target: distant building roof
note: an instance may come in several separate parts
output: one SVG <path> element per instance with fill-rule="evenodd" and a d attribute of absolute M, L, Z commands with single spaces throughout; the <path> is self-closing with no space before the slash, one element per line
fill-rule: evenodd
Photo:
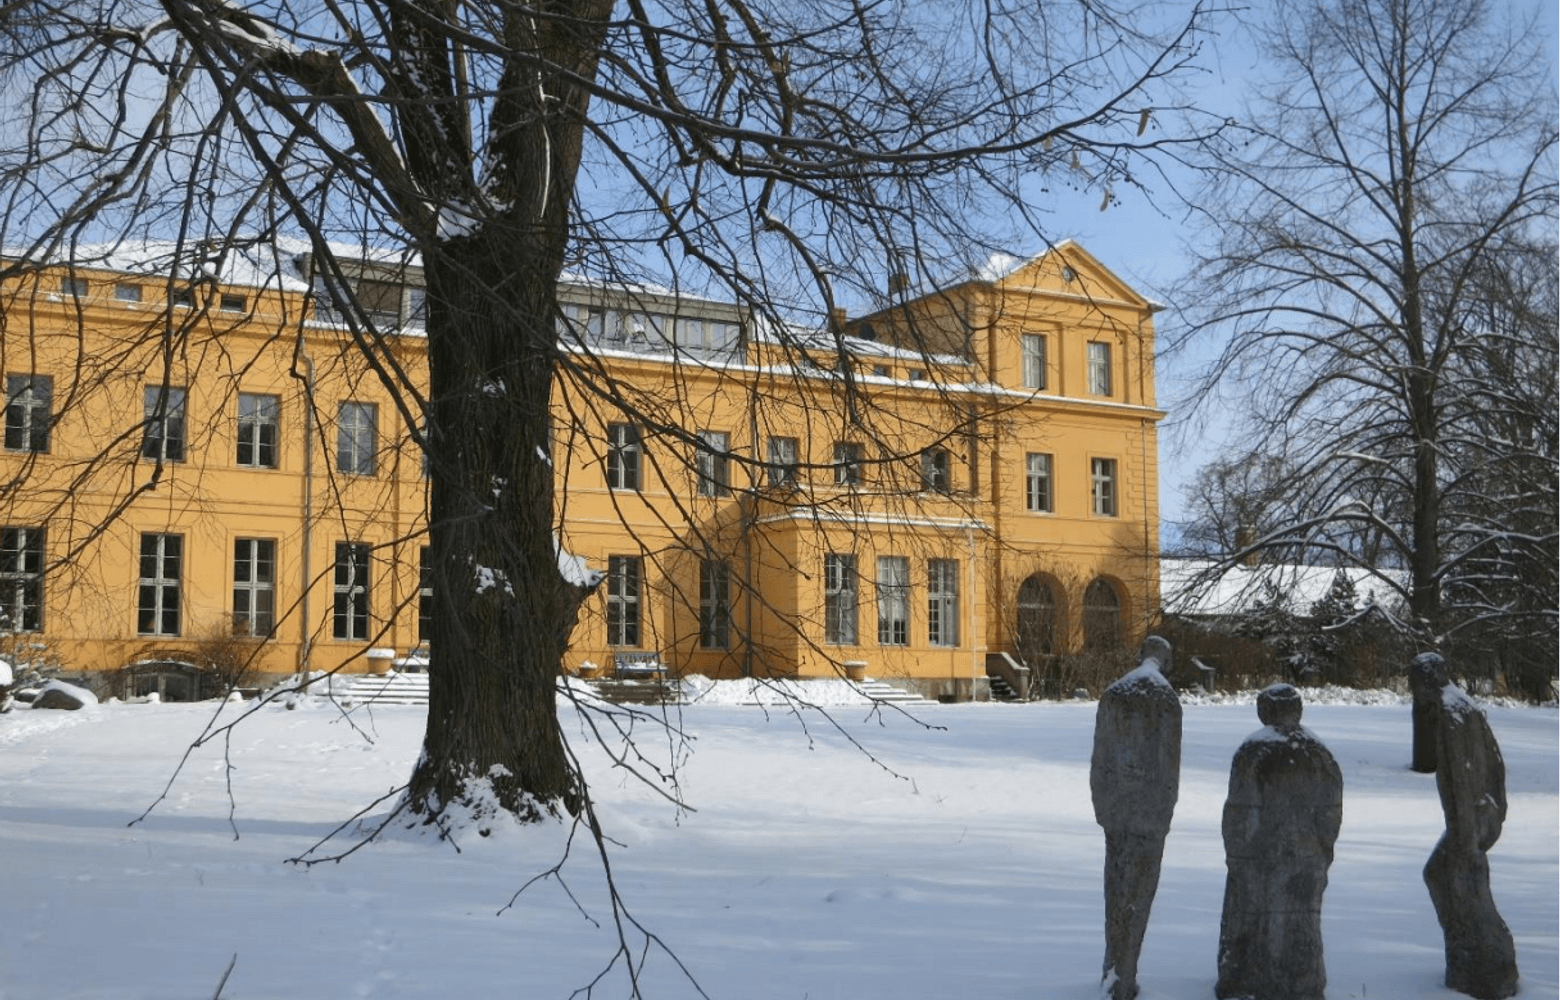
<path fill-rule="evenodd" d="M 1161 600 L 1165 613 L 1196 617 L 1215 617 L 1245 613 L 1267 597 L 1270 582 L 1284 601 L 1286 610 L 1298 615 L 1309 615 L 1314 605 L 1326 597 L 1337 573 L 1343 572 L 1354 584 L 1359 605 L 1374 603 L 1390 609 L 1401 603 L 1393 582 L 1405 579 L 1401 571 L 1377 571 L 1356 567 L 1313 566 L 1290 564 L 1238 565 L 1218 573 L 1219 562 L 1214 560 L 1162 558 L 1160 562 Z"/>

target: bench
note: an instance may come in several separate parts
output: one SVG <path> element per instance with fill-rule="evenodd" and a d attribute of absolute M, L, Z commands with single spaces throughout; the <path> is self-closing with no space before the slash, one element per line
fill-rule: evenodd
<path fill-rule="evenodd" d="M 613 657 L 614 674 L 621 679 L 663 679 L 666 674 L 666 668 L 658 652 L 649 651 L 645 652 L 614 652 Z"/>

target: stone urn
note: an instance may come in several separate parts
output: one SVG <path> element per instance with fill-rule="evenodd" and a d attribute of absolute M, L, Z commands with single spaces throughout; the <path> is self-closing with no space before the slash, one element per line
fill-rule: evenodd
<path fill-rule="evenodd" d="M 390 673 L 395 655 L 395 649 L 377 647 L 368 649 L 365 656 L 370 674 L 383 676 Z"/>
<path fill-rule="evenodd" d="M 865 681 L 867 674 L 867 669 L 868 665 L 866 661 L 853 660 L 851 661 L 845 661 L 843 665 L 847 679 L 854 682 Z"/>

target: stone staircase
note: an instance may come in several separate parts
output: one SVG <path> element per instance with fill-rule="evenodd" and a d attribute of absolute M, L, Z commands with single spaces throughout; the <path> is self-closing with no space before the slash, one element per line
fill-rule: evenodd
<path fill-rule="evenodd" d="M 346 707 L 402 705 L 428 705 L 428 673 L 390 673 L 385 675 L 365 674 L 338 675 L 332 687 L 336 700 Z"/>
<path fill-rule="evenodd" d="M 896 687 L 884 681 L 868 677 L 860 681 L 849 682 L 862 693 L 878 702 L 899 704 L 908 703 L 923 703 L 929 700 L 918 693 Z"/>
<path fill-rule="evenodd" d="M 1011 703 L 1016 703 L 1020 701 L 1017 694 L 1006 680 L 998 676 L 990 676 L 989 681 L 989 688 L 992 701 Z"/>

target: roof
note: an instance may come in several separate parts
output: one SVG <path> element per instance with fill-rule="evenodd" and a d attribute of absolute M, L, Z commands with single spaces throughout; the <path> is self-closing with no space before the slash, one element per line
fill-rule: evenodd
<path fill-rule="evenodd" d="M 1213 617 L 1246 613 L 1267 597 L 1270 582 L 1283 599 L 1285 610 L 1298 615 L 1310 615 L 1315 604 L 1326 597 L 1337 573 L 1342 572 L 1353 582 L 1359 604 L 1375 603 L 1390 608 L 1400 603 L 1392 582 L 1404 580 L 1402 571 L 1377 571 L 1360 567 L 1312 566 L 1293 564 L 1269 564 L 1229 567 L 1217 576 L 1221 563 L 1213 559 L 1160 559 L 1161 604 L 1167 613 L 1198 617 Z"/>

